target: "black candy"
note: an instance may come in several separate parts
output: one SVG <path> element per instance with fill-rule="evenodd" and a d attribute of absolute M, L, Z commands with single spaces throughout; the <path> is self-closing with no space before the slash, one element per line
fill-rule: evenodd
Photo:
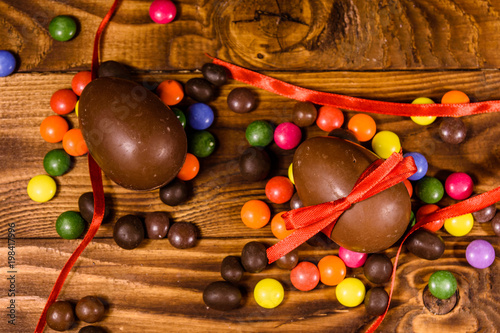
<path fill-rule="evenodd" d="M 389 281 L 392 274 L 393 265 L 390 259 L 384 254 L 373 254 L 368 257 L 363 267 L 365 277 L 371 282 L 377 284 L 381 284 Z"/>
<path fill-rule="evenodd" d="M 205 103 L 209 102 L 215 99 L 216 91 L 215 87 L 208 81 L 202 78 L 191 78 L 186 82 L 185 89 L 187 95 L 196 101 L 200 102 Z"/>
<path fill-rule="evenodd" d="M 171 245 L 176 248 L 181 249 L 193 248 L 196 244 L 197 238 L 197 233 L 198 235 L 197 229 L 195 225 L 189 222 L 177 222 L 172 224 L 168 233 L 168 238 Z"/>
<path fill-rule="evenodd" d="M 153 239 L 160 239 L 165 238 L 167 234 L 170 226 L 170 221 L 167 212 L 151 212 L 146 214 L 144 222 L 145 223 L 146 231 L 148 238 Z"/>
<path fill-rule="evenodd" d="M 439 258 L 443 255 L 445 248 L 444 242 L 440 236 L 430 231 L 421 228 L 413 232 L 408 238 L 406 242 L 406 246 L 409 251 L 415 255 L 421 258 L 429 260 L 435 260 Z"/>
<path fill-rule="evenodd" d="M 141 221 L 137 216 L 133 215 L 125 215 L 117 220 L 113 230 L 113 237 L 117 245 L 124 249 L 134 249 L 140 245 L 144 238 L 144 227 Z"/>
<path fill-rule="evenodd" d="M 207 63 L 203 65 L 201 70 L 203 75 L 205 79 L 216 86 L 221 86 L 226 83 L 228 78 L 228 74 L 226 68 L 222 66 L 215 64 L 211 63 Z"/>
<path fill-rule="evenodd" d="M 162 202 L 170 206 L 176 206 L 183 203 L 188 200 L 190 190 L 189 185 L 185 182 L 175 177 L 171 182 L 164 186 L 160 188 L 159 195 Z"/>
<path fill-rule="evenodd" d="M 79 198 L 78 202 L 79 210 L 81 215 L 88 223 L 92 222 L 94 211 L 94 201 L 93 192 L 87 192 L 82 194 Z M 103 223 L 109 214 L 110 210 L 110 204 L 109 200 L 105 196 L 105 209 Z"/>
<path fill-rule="evenodd" d="M 268 260 L 266 250 L 266 246 L 262 243 L 253 241 L 246 244 L 243 248 L 241 256 L 241 261 L 244 268 L 247 272 L 254 273 L 259 273 L 267 267 Z"/>
<path fill-rule="evenodd" d="M 217 310 L 223 311 L 227 311 L 232 310 L 240 306 L 242 298 L 241 291 L 235 286 L 231 283 L 226 281 L 217 281 L 213 282 L 206 287 L 203 293 L 203 300 L 206 305 L 211 308 Z"/>
<path fill-rule="evenodd" d="M 257 181 L 262 180 L 266 178 L 271 168 L 271 161 L 269 156 L 266 151 L 262 148 L 254 147 L 248 147 L 243 153 L 240 157 L 239 162 L 240 175 L 247 180 L 252 181 Z"/>
<path fill-rule="evenodd" d="M 371 289 L 366 293 L 364 303 L 366 311 L 371 315 L 378 316 L 384 313 L 387 307 L 389 299 L 388 293 L 381 287 L 376 287 Z"/>
<path fill-rule="evenodd" d="M 243 276 L 244 272 L 241 262 L 239 258 L 235 256 L 228 256 L 223 259 L 221 266 L 221 275 L 223 279 L 229 282 L 236 283 L 240 281 Z"/>
<path fill-rule="evenodd" d="M 232 90 L 229 94 L 227 98 L 227 102 L 229 109 L 237 113 L 246 113 L 252 111 L 256 106 L 257 102 L 256 97 L 250 89 L 242 87 L 240 87 Z"/>
<path fill-rule="evenodd" d="M 70 302 L 66 301 L 56 301 L 48 308 L 46 316 L 46 322 L 49 327 L 57 331 L 63 331 L 67 330 L 71 328 L 75 321 L 75 317 L 74 313 L 73 306 Z"/>

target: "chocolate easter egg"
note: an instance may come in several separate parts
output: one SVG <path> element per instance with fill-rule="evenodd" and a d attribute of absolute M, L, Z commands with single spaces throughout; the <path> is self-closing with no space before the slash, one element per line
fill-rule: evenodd
<path fill-rule="evenodd" d="M 359 145 L 339 138 L 331 137 L 315 137 L 307 140 L 298 147 L 294 155 L 293 166 L 295 185 L 299 196 L 305 207 L 335 200 L 347 196 L 351 191 L 359 177 L 370 164 L 378 158 L 374 153 Z M 411 204 L 408 192 L 402 182 L 365 200 L 353 205 L 341 215 L 331 233 L 330 238 L 339 245 L 352 251 L 370 253 L 382 251 L 390 247 L 403 235 L 410 220 Z"/>
<path fill-rule="evenodd" d="M 126 188 L 136 190 L 151 190 L 165 185 L 175 177 L 183 165 L 187 151 L 187 138 L 181 124 L 171 110 L 154 94 L 142 86 L 131 81 L 112 77 L 105 77 L 93 80 L 86 87 L 82 93 L 79 104 L 79 121 L 82 132 L 90 153 L 106 175 L 116 183 Z"/>

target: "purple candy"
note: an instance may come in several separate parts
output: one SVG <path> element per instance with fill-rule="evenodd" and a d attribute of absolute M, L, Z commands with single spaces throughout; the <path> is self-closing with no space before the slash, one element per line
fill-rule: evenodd
<path fill-rule="evenodd" d="M 288 150 L 297 147 L 301 140 L 302 136 L 301 130 L 298 126 L 293 123 L 289 122 L 285 122 L 277 126 L 274 133 L 274 140 L 280 148 Z"/>
<path fill-rule="evenodd" d="M 351 268 L 355 268 L 363 266 L 367 259 L 367 253 L 363 253 L 351 251 L 340 246 L 339 251 L 339 256 L 344 262 L 346 266 Z"/>
<path fill-rule="evenodd" d="M 410 153 L 405 153 L 404 156 L 405 157 L 411 156 L 414 160 L 417 169 L 416 173 L 407 178 L 409 179 L 407 180 L 415 181 L 419 180 L 425 176 L 428 170 L 428 163 L 426 159 L 422 154 L 415 152 L 408 152 Z"/>
<path fill-rule="evenodd" d="M 490 266 L 494 262 L 495 258 L 495 251 L 493 246 L 488 242 L 484 240 L 474 240 L 467 246 L 466 253 L 466 258 L 469 264 L 474 267 L 480 269 L 486 268 Z"/>

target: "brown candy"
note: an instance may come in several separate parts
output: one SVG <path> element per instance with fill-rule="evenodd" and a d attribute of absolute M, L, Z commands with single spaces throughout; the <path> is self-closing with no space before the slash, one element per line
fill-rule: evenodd
<path fill-rule="evenodd" d="M 372 288 L 366 293 L 364 303 L 366 311 L 371 315 L 376 316 L 382 315 L 385 311 L 387 307 L 389 299 L 388 293 L 381 287 Z"/>
<path fill-rule="evenodd" d="M 244 270 L 242 266 L 239 258 L 235 256 L 228 256 L 223 259 L 221 266 L 221 275 L 223 279 L 229 282 L 236 283 L 240 281 L 244 274 Z"/>
<path fill-rule="evenodd" d="M 225 281 L 217 281 L 208 285 L 205 289 L 203 293 L 203 300 L 206 305 L 211 308 L 216 310 L 223 311 L 227 311 L 232 310 L 240 306 L 242 298 L 241 291 L 235 286 L 229 282 Z"/>
<path fill-rule="evenodd" d="M 252 111 L 256 106 L 257 102 L 256 98 L 254 94 L 249 88 L 240 87 L 232 90 L 229 94 L 227 98 L 227 102 L 229 109 L 237 113 L 246 113 Z"/>
<path fill-rule="evenodd" d="M 252 181 L 257 181 L 262 180 L 266 178 L 271 168 L 271 161 L 268 154 L 263 148 L 257 147 L 248 147 L 243 153 L 240 157 L 239 162 L 240 175 L 247 180 Z"/>
<path fill-rule="evenodd" d="M 183 128 L 176 116 L 156 95 L 142 86 L 127 80 L 110 77 L 94 79 L 86 87 L 82 93 L 79 104 L 79 125 L 90 153 L 106 175 L 119 185 L 132 190 L 150 190 L 163 186 L 172 180 L 178 173 L 183 165 L 187 151 L 187 139 Z"/>
<path fill-rule="evenodd" d="M 101 63 L 98 69 L 98 77 L 102 78 L 103 77 L 115 77 L 124 79 L 131 80 L 131 76 L 130 72 L 125 65 L 115 61 L 106 61 L 102 63 Z"/>
<path fill-rule="evenodd" d="M 208 81 L 202 78 L 191 78 L 186 82 L 185 87 L 186 94 L 190 97 L 196 101 L 200 102 L 205 103 L 209 102 L 215 99 L 216 95 L 216 90 L 214 86 Z"/>
<path fill-rule="evenodd" d="M 164 238 L 167 234 L 170 226 L 170 221 L 167 212 L 151 212 L 146 214 L 144 222 L 145 223 L 146 231 L 148 238 L 153 239 L 160 239 Z"/>
<path fill-rule="evenodd" d="M 188 199 L 190 191 L 189 184 L 177 178 L 174 178 L 171 182 L 164 186 L 160 188 L 159 192 L 160 200 L 164 203 L 170 206 L 176 206 L 183 203 Z"/>
<path fill-rule="evenodd" d="M 311 246 L 324 249 L 337 249 L 340 247 L 322 232 L 320 231 L 305 242 Z"/>
<path fill-rule="evenodd" d="M 104 315 L 105 311 L 104 305 L 98 297 L 92 296 L 86 296 L 81 299 L 76 305 L 75 312 L 78 318 L 88 323 L 93 323 L 98 321 L 102 319 Z"/>
<path fill-rule="evenodd" d="M 201 70 L 204 77 L 207 80 L 216 86 L 221 86 L 226 83 L 228 78 L 228 74 L 226 68 L 222 66 L 215 64 L 211 63 L 207 63 L 203 65 Z"/>
<path fill-rule="evenodd" d="M 74 313 L 73 306 L 70 302 L 66 301 L 56 301 L 48 308 L 46 316 L 46 322 L 49 327 L 57 331 L 63 331 L 67 330 L 71 328 L 75 321 L 75 317 Z"/>
<path fill-rule="evenodd" d="M 294 177 L 296 189 L 305 206 L 313 205 L 335 200 L 347 196 L 361 175 L 370 164 L 378 158 L 375 154 L 361 146 L 338 138 L 330 137 L 315 137 L 305 141 L 296 150 L 293 163 Z M 330 236 L 337 244 L 352 251 L 370 253 L 383 251 L 394 244 L 404 233 L 410 219 L 411 209 L 409 194 L 404 185 L 400 183 L 374 196 L 355 204 L 340 216 Z"/>
<path fill-rule="evenodd" d="M 300 127 L 305 127 L 313 125 L 315 123 L 317 116 L 317 110 L 313 103 L 309 102 L 297 102 L 294 106 L 292 112 L 292 119 L 293 123 Z"/>
<path fill-rule="evenodd" d="M 244 268 L 247 272 L 254 273 L 259 273 L 267 267 L 268 261 L 266 250 L 266 246 L 262 243 L 254 241 L 248 243 L 243 247 L 241 257 L 241 261 Z"/>
<path fill-rule="evenodd" d="M 98 326 L 90 325 L 88 326 L 83 327 L 77 332 L 80 333 L 107 333 L 107 331 L 103 328 Z"/>
<path fill-rule="evenodd" d="M 195 225 L 189 222 L 177 222 L 172 224 L 168 233 L 168 238 L 171 245 L 176 248 L 183 249 L 191 248 L 196 245 L 197 237 L 197 229 Z"/>
<path fill-rule="evenodd" d="M 439 134 L 442 140 L 447 143 L 454 144 L 459 144 L 464 141 L 466 137 L 467 129 L 465 125 L 462 120 L 458 118 L 451 117 L 449 118 L 444 118 L 441 122 L 439 128 Z"/>
<path fill-rule="evenodd" d="M 500 236 L 500 213 L 497 213 L 493 219 L 491 221 L 492 226 L 494 233 L 498 236 Z"/>
<path fill-rule="evenodd" d="M 114 227 L 113 232 L 113 237 L 117 245 L 124 249 L 130 250 L 135 248 L 140 245 L 144 238 L 144 229 L 143 225 L 141 221 L 137 216 L 133 215 L 125 215 L 117 220 Z"/>
<path fill-rule="evenodd" d="M 354 143 L 359 144 L 359 141 L 352 131 L 341 128 L 337 128 L 333 130 L 327 135 L 330 136 L 340 138 L 345 140 L 350 141 Z"/>
<path fill-rule="evenodd" d="M 296 266 L 297 266 L 299 260 L 298 251 L 296 250 L 292 250 L 292 251 L 286 254 L 277 260 L 276 261 L 277 266 L 282 269 L 287 270 L 291 270 Z"/>
<path fill-rule="evenodd" d="M 93 218 L 94 210 L 94 201 L 93 192 L 86 192 L 80 196 L 78 201 L 79 211 L 81 215 L 87 222 L 91 223 Z M 110 201 L 105 196 L 105 209 L 103 223 L 109 214 L 110 210 Z"/>
<path fill-rule="evenodd" d="M 373 254 L 368 257 L 363 267 L 365 277 L 371 282 L 377 284 L 381 284 L 389 281 L 392 274 L 393 265 L 390 259 L 384 254 Z"/>
<path fill-rule="evenodd" d="M 298 197 L 298 193 L 294 193 L 294 194 L 290 200 L 290 207 L 293 211 L 293 209 L 297 209 L 303 207 L 303 204 L 299 196 Z"/>
<path fill-rule="evenodd" d="M 421 258 L 429 260 L 434 260 L 438 259 L 443 255 L 445 248 L 444 242 L 440 236 L 432 232 L 422 228 L 420 228 L 413 232 L 408 238 L 405 243 L 408 250 L 415 255 Z"/>
<path fill-rule="evenodd" d="M 493 204 L 480 210 L 472 213 L 474 220 L 480 223 L 483 223 L 491 221 L 494 217 L 496 213 L 497 209 L 496 208 L 496 204 Z"/>

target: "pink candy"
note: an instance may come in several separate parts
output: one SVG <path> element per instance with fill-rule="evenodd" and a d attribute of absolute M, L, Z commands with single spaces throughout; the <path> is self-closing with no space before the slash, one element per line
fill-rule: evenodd
<path fill-rule="evenodd" d="M 176 8 L 173 2 L 169 0 L 154 0 L 150 6 L 149 10 L 149 14 L 152 20 L 157 23 L 162 24 L 171 23 L 169 22 L 173 21 L 176 15 Z"/>
<path fill-rule="evenodd" d="M 446 179 L 445 184 L 445 189 L 447 194 L 452 198 L 456 200 L 463 200 L 467 198 L 472 194 L 473 190 L 473 182 L 470 176 L 461 172 L 453 173 Z"/>
<path fill-rule="evenodd" d="M 298 126 L 293 123 L 289 122 L 285 122 L 277 126 L 274 133 L 274 140 L 280 148 L 288 150 L 297 147 L 301 140 L 302 136 L 301 130 Z"/>
<path fill-rule="evenodd" d="M 344 262 L 347 267 L 353 268 L 357 268 L 363 266 L 367 258 L 367 253 L 363 253 L 351 251 L 340 246 L 339 251 L 339 256 Z"/>

